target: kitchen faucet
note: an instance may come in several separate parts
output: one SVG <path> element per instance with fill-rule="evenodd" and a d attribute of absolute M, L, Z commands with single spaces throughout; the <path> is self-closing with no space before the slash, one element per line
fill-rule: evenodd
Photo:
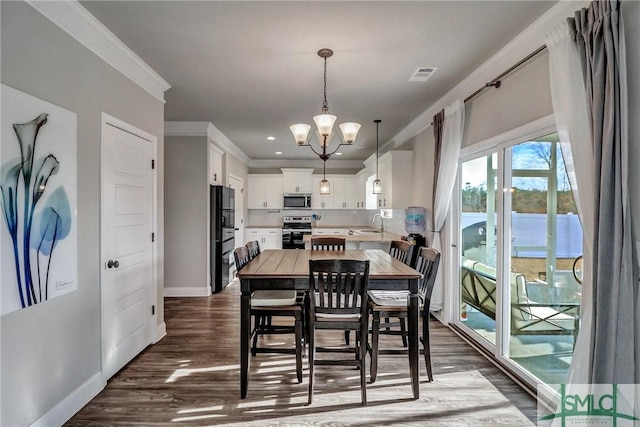
<path fill-rule="evenodd" d="M 380 214 L 376 214 L 373 216 L 372 223 L 375 223 L 376 217 L 379 217 L 381 221 L 381 223 L 380 232 L 384 232 L 384 217 Z"/>

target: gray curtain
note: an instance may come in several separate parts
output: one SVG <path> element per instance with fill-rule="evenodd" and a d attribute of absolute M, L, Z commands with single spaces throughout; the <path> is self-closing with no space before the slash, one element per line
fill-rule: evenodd
<path fill-rule="evenodd" d="M 432 206 L 435 206 L 435 202 L 437 183 L 440 165 L 440 160 L 442 148 L 442 142 L 443 128 L 445 116 L 445 110 L 443 109 L 433 116 L 433 129 L 435 142 L 434 155 L 434 170 L 433 183 Z M 432 229 L 435 222 L 434 218 L 432 218 Z M 434 209 L 432 209 L 432 216 L 435 215 Z"/>
<path fill-rule="evenodd" d="M 638 264 L 634 251 L 628 187 L 628 136 L 626 61 L 623 24 L 618 0 L 593 1 L 588 8 L 577 11 L 574 18 L 569 18 L 568 22 L 581 59 L 586 90 L 594 158 L 593 178 L 595 183 L 593 257 L 592 273 L 593 281 L 593 317 L 590 341 L 591 367 L 589 382 L 593 384 L 621 384 L 640 383 L 640 367 L 637 360 L 640 356 L 639 317 Z"/>

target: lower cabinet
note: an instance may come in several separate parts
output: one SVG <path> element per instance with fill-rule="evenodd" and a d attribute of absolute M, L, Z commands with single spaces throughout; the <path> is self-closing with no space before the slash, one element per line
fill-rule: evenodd
<path fill-rule="evenodd" d="M 348 230 L 344 229 L 317 229 L 317 228 L 312 230 L 312 234 L 315 235 L 344 235 L 348 233 Z"/>
<path fill-rule="evenodd" d="M 258 241 L 261 250 L 270 249 L 282 249 L 282 228 L 251 228 L 246 230 L 247 240 L 250 241 Z"/>

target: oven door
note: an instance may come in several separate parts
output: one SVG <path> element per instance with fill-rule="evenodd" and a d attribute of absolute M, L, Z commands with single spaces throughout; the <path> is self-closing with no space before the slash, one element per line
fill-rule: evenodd
<path fill-rule="evenodd" d="M 307 231 L 293 230 L 287 230 L 283 229 L 282 236 L 282 249 L 305 249 L 304 236 L 306 234 L 311 234 Z"/>

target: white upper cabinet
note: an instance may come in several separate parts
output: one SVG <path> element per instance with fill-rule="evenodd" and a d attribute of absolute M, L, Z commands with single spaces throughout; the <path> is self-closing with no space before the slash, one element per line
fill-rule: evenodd
<path fill-rule="evenodd" d="M 312 179 L 313 169 L 298 169 L 282 168 L 283 186 L 283 193 L 312 193 L 313 188 Z"/>
<path fill-rule="evenodd" d="M 322 175 L 314 175 L 312 178 L 312 193 L 311 203 L 312 209 L 333 209 L 333 183 L 331 178 L 327 176 L 327 179 L 330 183 L 330 187 L 331 193 L 328 195 L 320 195 L 320 183 L 323 178 Z"/>
<path fill-rule="evenodd" d="M 412 151 L 390 151 L 379 157 L 379 168 L 378 175 L 382 185 L 382 194 L 378 195 L 378 208 L 383 208 L 404 209 L 410 206 L 412 197 Z"/>
<path fill-rule="evenodd" d="M 283 179 L 282 175 L 260 174 L 250 174 L 248 177 L 248 209 L 283 209 Z"/>
<path fill-rule="evenodd" d="M 333 209 L 356 209 L 355 192 L 355 177 L 351 176 L 334 176 L 332 180 L 333 203 Z"/>
<path fill-rule="evenodd" d="M 209 142 L 209 154 L 208 169 L 209 181 L 210 185 L 223 185 L 223 157 L 224 151 L 223 151 L 213 144 Z"/>

